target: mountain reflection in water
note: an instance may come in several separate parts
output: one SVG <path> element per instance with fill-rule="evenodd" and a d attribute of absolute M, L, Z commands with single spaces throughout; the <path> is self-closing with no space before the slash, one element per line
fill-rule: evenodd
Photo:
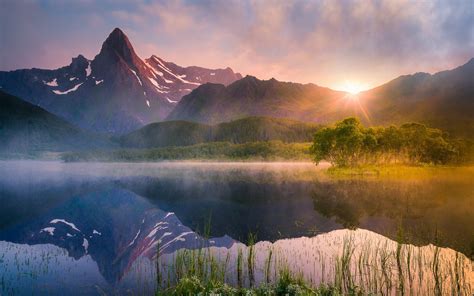
<path fill-rule="evenodd" d="M 451 248 L 472 257 L 474 240 L 465 233 L 474 233 L 473 190 L 468 177 L 430 178 L 399 180 L 363 179 L 337 180 L 329 179 L 311 164 L 295 164 L 282 166 L 275 164 L 207 164 L 185 163 L 131 164 L 66 164 L 51 162 L 0 162 L 0 197 L 2 204 L 0 211 L 0 245 L 4 257 L 0 258 L 2 283 L 0 290 L 2 294 L 28 294 L 29 289 L 38 289 L 46 294 L 63 294 L 67 286 L 72 294 L 106 291 L 124 292 L 128 289 L 136 290 L 138 285 L 145 294 L 154 290 L 153 266 L 143 258 L 153 258 L 159 246 L 162 254 L 173 254 L 181 248 L 224 247 L 218 250 L 232 250 L 246 241 L 249 233 L 255 233 L 261 246 L 269 246 L 267 240 L 283 246 L 286 238 L 311 237 L 325 233 L 324 240 L 340 245 L 342 233 L 332 230 L 361 228 L 373 231 L 345 231 L 344 235 L 355 233 L 357 239 L 369 236 L 378 240 L 400 240 L 400 232 L 404 242 L 425 245 L 429 244 Z M 201 236 L 210 222 L 210 239 Z M 447 259 L 455 255 L 446 249 Z M 318 276 L 313 272 L 310 277 L 316 282 Z M 301 252 L 315 252 L 301 248 Z M 88 276 L 77 279 L 81 273 Z M 60 274 L 63 282 L 56 280 Z M 306 245 L 311 243 L 302 238 Z"/>

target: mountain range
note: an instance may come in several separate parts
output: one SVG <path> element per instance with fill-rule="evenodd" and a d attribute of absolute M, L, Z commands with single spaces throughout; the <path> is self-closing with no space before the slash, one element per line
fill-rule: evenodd
<path fill-rule="evenodd" d="M 472 118 L 474 107 L 474 58 L 458 68 L 433 74 L 421 73 L 401 76 L 375 88 L 356 94 L 351 94 L 316 85 L 277 81 L 276 79 L 262 80 L 248 75 L 244 77 L 230 69 L 209 69 L 198 67 L 182 67 L 153 55 L 144 61 L 137 55 L 129 39 L 120 29 L 116 28 L 110 34 L 93 60 L 89 60 L 81 55 L 73 59 L 70 65 L 55 70 L 29 69 L 10 71 L 0 71 L 0 89 L 6 93 L 16 96 L 55 115 L 57 119 L 70 122 L 69 128 L 82 132 L 98 132 L 118 135 L 127 147 L 154 147 L 167 146 L 182 135 L 191 137 L 189 143 L 220 139 L 241 143 L 240 136 L 248 137 L 250 129 L 257 129 L 255 120 L 251 119 L 245 124 L 237 124 L 241 130 L 227 129 L 230 134 L 223 136 L 215 136 L 216 128 L 211 126 L 244 118 L 274 118 L 326 125 L 350 116 L 359 117 L 366 126 L 400 124 L 411 121 L 421 122 L 447 131 L 456 136 L 474 137 L 474 122 Z M 260 128 L 258 139 L 275 139 L 275 121 L 262 120 L 264 128 Z M 2 134 L 7 134 L 8 127 L 4 122 Z M 172 121 L 175 123 L 155 123 L 162 121 Z M 131 139 L 136 139 L 138 143 L 130 143 Z M 194 131 L 199 131 L 196 140 Z M 144 140 L 143 136 L 155 139 Z M 213 134 L 209 137 L 209 128 Z"/>
<path fill-rule="evenodd" d="M 28 69 L 5 72 L 0 70 L 0 86 L 2 90 L 43 108 L 52 113 L 62 117 L 81 128 L 98 132 L 123 133 L 131 131 L 146 124 L 164 119 L 182 97 L 198 86 L 206 82 L 228 84 L 243 77 L 231 69 L 209 69 L 198 67 L 182 67 L 162 59 L 154 55 L 144 61 L 137 55 L 129 39 L 120 29 L 116 28 L 110 34 L 103 44 L 99 54 L 91 61 L 80 55 L 73 59 L 70 65 L 54 70 Z"/>
<path fill-rule="evenodd" d="M 166 120 L 184 120 L 205 123 L 218 123 L 248 116 L 264 116 L 290 118 L 296 120 L 329 124 L 350 116 L 359 117 L 366 125 L 378 125 L 399 124 L 409 121 L 417 121 L 448 130 L 455 134 L 474 135 L 474 126 L 472 118 L 474 107 L 474 58 L 468 62 L 455 69 L 434 74 L 422 73 L 402 76 L 378 87 L 354 95 L 311 84 L 303 84 L 278 81 L 274 79 L 260 80 L 252 76 L 247 76 L 227 86 L 209 83 L 199 87 L 182 99 L 168 116 Z"/>

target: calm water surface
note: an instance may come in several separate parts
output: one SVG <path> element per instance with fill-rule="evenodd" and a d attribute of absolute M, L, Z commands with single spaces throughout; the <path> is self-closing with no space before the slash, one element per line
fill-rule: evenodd
<path fill-rule="evenodd" d="M 474 249 L 474 192 L 471 174 L 431 176 L 396 179 L 383 178 L 345 179 L 329 178 L 312 164 L 260 163 L 165 163 L 143 164 L 67 164 L 56 162 L 6 161 L 0 164 L 0 294 L 58 294 L 125 294 L 140 288 L 143 293 L 150 293 L 153 289 L 150 265 L 139 263 L 155 254 L 158 240 L 164 253 L 172 253 L 179 249 L 206 245 L 229 248 L 239 241 L 245 243 L 250 232 L 259 240 L 273 242 L 288 238 L 314 237 L 340 229 L 366 229 L 392 240 L 400 240 L 417 245 L 431 244 L 453 249 L 473 259 Z M 211 239 L 203 238 L 206 231 Z"/>

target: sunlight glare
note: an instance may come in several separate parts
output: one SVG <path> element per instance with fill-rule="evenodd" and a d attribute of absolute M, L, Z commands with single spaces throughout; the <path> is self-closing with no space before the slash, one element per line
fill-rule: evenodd
<path fill-rule="evenodd" d="M 367 89 L 368 88 L 361 84 L 356 82 L 351 81 L 349 82 L 345 82 L 343 86 L 342 84 L 341 90 L 350 93 L 351 95 L 355 95 Z"/>

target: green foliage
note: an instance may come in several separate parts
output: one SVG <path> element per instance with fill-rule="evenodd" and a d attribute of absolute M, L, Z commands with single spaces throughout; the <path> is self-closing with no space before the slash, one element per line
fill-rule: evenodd
<path fill-rule="evenodd" d="M 314 133 L 321 127 L 317 124 L 297 121 L 288 119 L 256 116 L 252 116 L 216 125 L 213 129 L 213 137 L 214 141 L 228 141 L 234 143 L 241 143 L 278 140 L 286 143 L 299 142 L 310 142 Z"/>
<path fill-rule="evenodd" d="M 258 161 L 267 160 L 309 160 L 309 143 L 284 143 L 280 141 L 270 141 L 266 142 L 254 142 L 242 144 L 234 144 L 227 142 L 213 142 L 181 147 L 171 147 L 151 149 L 130 149 L 78 152 L 64 153 L 61 157 L 65 162 L 88 161 L 151 161 L 174 160 L 232 160 L 247 161 L 254 160 Z"/>
<path fill-rule="evenodd" d="M 193 277 L 189 277 L 181 278 L 176 286 L 173 294 L 176 295 L 196 295 L 205 291 L 205 287 L 197 276 L 191 276 Z"/>
<path fill-rule="evenodd" d="M 209 142 L 229 142 L 239 144 L 253 142 L 279 140 L 286 143 L 299 142 L 310 142 L 315 131 L 319 130 L 319 125 L 280 118 L 259 117 L 255 116 L 218 124 L 212 126 L 199 123 L 184 121 L 170 121 L 153 123 L 119 138 L 118 141 L 123 147 L 138 148 L 152 148 L 178 146 L 186 146 Z"/>
<path fill-rule="evenodd" d="M 209 248 L 203 248 L 190 250 L 184 249 L 178 250 L 171 260 L 166 259 L 156 263 L 168 269 L 168 278 L 158 281 L 156 295 L 246 295 L 265 296 L 294 295 L 335 296 L 390 295 L 396 293 L 400 295 L 444 295 L 448 291 L 457 291 L 456 295 L 471 295 L 471 287 L 462 275 L 466 267 L 461 256 L 456 254 L 456 261 L 453 266 L 449 265 L 448 269 L 443 269 L 443 264 L 440 260 L 440 248 L 436 247 L 434 253 L 429 250 L 415 252 L 412 245 L 399 243 L 395 252 L 388 244 L 368 240 L 363 244 L 355 243 L 354 236 L 344 236 L 342 243 L 342 251 L 338 255 L 331 259 L 334 279 L 323 279 L 319 283 L 311 281 L 303 270 L 299 271 L 296 266 L 290 267 L 285 260 L 274 259 L 273 269 L 275 276 L 270 282 L 264 281 L 252 283 L 250 273 L 247 277 L 242 271 L 252 268 L 249 261 L 242 258 L 251 255 L 238 248 L 237 262 L 229 264 L 230 251 L 224 259 Z M 415 275 L 411 271 L 418 272 L 420 283 L 426 279 L 426 285 L 416 285 Z M 236 265 L 240 265 L 236 274 L 231 271 Z M 271 260 L 271 252 L 269 252 L 267 260 Z M 251 244 L 254 238 L 250 237 Z M 429 278 L 431 274 L 433 281 Z"/>
<path fill-rule="evenodd" d="M 276 295 L 317 295 L 315 291 L 308 286 L 301 277 L 294 277 L 291 273 L 287 268 L 280 269 L 280 275 L 276 284 L 274 288 Z"/>
<path fill-rule="evenodd" d="M 353 167 L 358 165 L 396 163 L 416 164 L 420 163 L 431 164 L 444 164 L 464 161 L 468 161 L 472 145 L 466 141 L 449 139 L 441 130 L 430 128 L 422 124 L 414 123 L 408 123 L 398 127 L 393 126 L 385 127 L 366 128 L 355 118 L 348 118 L 337 123 L 332 127 L 326 127 L 316 132 L 310 150 L 315 163 L 326 160 L 336 166 L 343 167 Z"/>
<path fill-rule="evenodd" d="M 192 122 L 182 121 L 169 121 L 165 122 L 159 122 L 150 124 L 144 127 L 118 138 L 120 145 L 124 147 L 143 148 L 179 146 L 184 146 L 207 142 L 211 141 L 211 127 L 207 125 Z"/>

